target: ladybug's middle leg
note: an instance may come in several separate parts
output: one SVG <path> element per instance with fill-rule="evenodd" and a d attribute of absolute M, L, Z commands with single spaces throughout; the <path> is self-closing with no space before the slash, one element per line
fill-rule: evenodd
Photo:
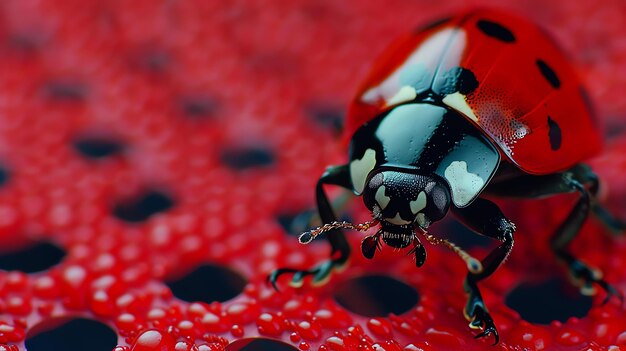
<path fill-rule="evenodd" d="M 325 233 L 325 237 L 331 245 L 331 249 L 330 258 L 307 270 L 302 270 L 291 268 L 280 268 L 272 272 L 268 277 L 268 281 L 276 288 L 276 283 L 279 277 L 284 274 L 293 274 L 290 284 L 295 287 L 301 286 L 305 277 L 312 274 L 314 284 L 322 284 L 329 278 L 333 271 L 341 268 L 347 263 L 351 250 L 343 232 L 339 229 L 333 229 Z M 336 217 L 324 189 L 324 185 L 337 185 L 348 189 L 352 186 L 347 165 L 336 166 L 329 167 L 317 182 L 316 191 L 316 198 L 320 217 L 323 223 L 330 223 L 336 221 Z"/>
<path fill-rule="evenodd" d="M 478 198 L 466 208 L 452 208 L 453 213 L 464 224 L 478 233 L 500 241 L 502 243 L 492 251 L 482 260 L 483 270 L 479 273 L 468 273 L 464 286 L 468 299 L 464 311 L 466 317 L 470 322 L 470 327 L 483 330 L 476 337 L 483 337 L 493 333 L 496 344 L 499 339 L 498 333 L 494 323 L 484 303 L 478 287 L 478 282 L 490 276 L 510 254 L 514 243 L 513 234 L 515 230 L 515 225 L 505 217 L 497 205 L 490 201 L 482 198 Z"/>

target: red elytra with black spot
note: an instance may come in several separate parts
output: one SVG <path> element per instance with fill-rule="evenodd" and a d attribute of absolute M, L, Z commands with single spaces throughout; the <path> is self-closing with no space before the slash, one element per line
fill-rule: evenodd
<path fill-rule="evenodd" d="M 145 1 L 21 0 L 0 2 L 0 239 L 2 253 L 17 253 L 35 243 L 51 241 L 67 253 L 61 262 L 32 274 L 16 267 L 0 271 L 0 351 L 26 350 L 25 344 L 45 328 L 54 328 L 61 318 L 89 317 L 112 330 L 117 337 L 115 351 L 148 350 L 230 351 L 256 337 L 281 341 L 298 350 L 485 350 L 487 344 L 473 339 L 459 310 L 465 301 L 460 285 L 466 269 L 452 253 L 432 248 L 428 263 L 417 272 L 412 262 L 387 250 L 374 264 L 356 255 L 347 270 L 321 289 L 286 290 L 278 294 L 264 284 L 265 276 L 274 268 L 287 265 L 308 267 L 327 255 L 325 245 L 303 248 L 276 223 L 279 216 L 313 208 L 312 188 L 326 165 L 344 157 L 316 110 L 330 110 L 339 116 L 374 57 L 397 35 L 466 5 L 464 1 L 317 1 L 269 0 L 260 2 L 210 1 Z M 625 215 L 626 138 L 618 130 L 624 126 L 626 46 L 622 45 L 624 3 L 615 0 L 579 1 L 510 0 L 506 7 L 543 25 L 565 47 L 599 109 L 601 120 L 614 128 L 606 152 L 592 163 L 607 185 L 603 191 L 613 212 Z M 502 301 L 519 282 L 561 274 L 545 242 L 571 204 L 564 198 L 546 203 L 511 204 L 513 220 L 526 223 L 509 260 L 482 289 L 503 336 L 496 350 L 544 349 L 572 351 L 618 349 L 626 346 L 626 311 L 613 303 L 602 306 L 600 295 L 585 315 L 549 324 L 528 323 Z M 372 272 L 396 277 L 420 293 L 419 303 L 400 314 L 367 318 L 338 305 L 332 295 L 338 285 Z M 248 284 L 237 296 L 222 302 L 190 302 L 174 296 L 166 284 L 207 262 L 238 271 Z M 598 226 L 589 224 L 574 249 L 588 262 L 598 266 L 622 292 L 626 286 L 626 243 L 607 238 Z M 114 208 L 125 208 L 154 192 L 171 196 L 174 206 L 161 212 L 147 211 L 129 218 L 148 218 L 132 222 L 114 216 Z M 260 146 L 274 155 L 274 163 L 251 162 L 236 170 L 220 159 L 234 150 L 258 150 Z M 85 137 L 123 146 L 101 157 L 85 156 L 74 144 Z M 104 345 L 99 338 L 82 345 L 79 336 L 65 339 L 83 351 Z M 207 279 L 211 286 L 198 282 L 198 289 L 218 289 L 224 281 Z M 376 303 L 363 291 L 353 299 Z M 354 218 L 364 219 L 367 215 L 354 208 Z M 361 238 L 352 236 L 353 248 Z"/>
<path fill-rule="evenodd" d="M 358 128 L 380 114 L 400 104 L 422 99 L 429 94 L 443 96 L 443 104 L 455 110 L 478 126 L 497 145 L 508 160 L 527 173 L 548 174 L 563 170 L 596 154 L 601 148 L 601 137 L 592 118 L 592 111 L 585 91 L 566 57 L 546 33 L 529 21 L 502 11 L 479 10 L 460 14 L 454 17 L 436 22 L 423 29 L 397 39 L 376 61 L 372 70 L 353 101 L 347 118 L 344 138 L 349 139 Z M 449 89 L 450 84 L 460 86 L 461 91 L 456 87 Z"/>

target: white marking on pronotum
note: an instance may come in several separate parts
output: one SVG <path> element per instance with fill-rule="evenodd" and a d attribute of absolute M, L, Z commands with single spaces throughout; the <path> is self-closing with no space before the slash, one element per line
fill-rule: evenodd
<path fill-rule="evenodd" d="M 468 105 L 464 95 L 458 92 L 452 94 L 446 95 L 442 100 L 442 102 L 450 107 L 466 116 L 471 119 L 478 124 L 478 119 L 469 105 Z"/>
<path fill-rule="evenodd" d="M 367 149 L 364 154 L 362 158 L 357 160 L 353 160 L 350 164 L 350 173 L 352 182 L 356 195 L 360 195 L 365 187 L 365 182 L 368 175 L 374 168 L 376 163 L 376 152 L 372 149 Z"/>
<path fill-rule="evenodd" d="M 416 217 L 416 221 L 422 228 L 426 228 L 427 224 L 426 221 L 426 217 L 424 213 L 418 213 Z"/>
<path fill-rule="evenodd" d="M 410 86 L 402 86 L 396 94 L 386 101 L 387 106 L 391 106 L 399 104 L 404 102 L 411 101 L 415 99 L 417 95 L 415 88 Z"/>
<path fill-rule="evenodd" d="M 375 199 L 380 206 L 380 208 L 384 210 L 387 206 L 391 200 L 391 198 L 385 195 L 385 186 L 383 185 L 377 189 L 375 196 Z"/>
<path fill-rule="evenodd" d="M 458 206 L 462 207 L 468 204 L 480 191 L 483 188 L 485 181 L 478 175 L 467 171 L 467 163 L 464 161 L 454 161 L 445 169 L 444 176 L 451 186 L 453 202 Z"/>
<path fill-rule="evenodd" d="M 410 201 L 410 207 L 413 214 L 416 214 L 426 207 L 427 199 L 426 195 L 424 191 L 421 191 L 418 195 L 415 201 Z"/>
<path fill-rule="evenodd" d="M 404 225 L 412 223 L 409 221 L 407 221 L 401 218 L 399 211 L 393 218 L 385 218 L 386 221 L 393 224 L 400 225 Z"/>

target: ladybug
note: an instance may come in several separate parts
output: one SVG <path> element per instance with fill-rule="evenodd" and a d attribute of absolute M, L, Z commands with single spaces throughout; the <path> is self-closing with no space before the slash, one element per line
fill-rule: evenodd
<path fill-rule="evenodd" d="M 483 9 L 467 12 L 442 20 L 398 39 L 379 57 L 353 100 L 345 123 L 344 138 L 348 145 L 349 163 L 329 167 L 316 184 L 316 196 L 319 214 L 325 226 L 316 232 L 303 234 L 300 242 L 307 242 L 323 231 L 332 248 L 330 258 L 309 270 L 283 268 L 275 270 L 268 278 L 275 286 L 279 275 L 293 274 L 291 285 L 301 285 L 305 276 L 313 275 L 313 283 L 321 283 L 347 262 L 351 249 L 340 228 L 367 229 L 373 224 L 380 225 L 379 232 L 362 240 L 361 249 L 366 258 L 373 258 L 376 248 L 383 243 L 398 249 L 409 247 L 418 267 L 425 263 L 426 252 L 418 238 L 418 233 L 426 233 L 429 226 L 450 213 L 475 232 L 501 242 L 480 263 L 471 265 L 464 284 L 468 298 L 464 313 L 472 328 L 481 330 L 477 337 L 493 336 L 496 344 L 499 339 L 497 328 L 481 296 L 478 283 L 493 274 L 513 249 L 515 226 L 487 196 L 537 198 L 567 193 L 578 193 L 578 201 L 553 236 L 549 244 L 559 260 L 563 261 L 584 292 L 592 292 L 594 283 L 607 291 L 607 297 L 622 297 L 597 271 L 578 259 L 567 249 L 591 211 L 616 231 L 626 228 L 595 201 L 599 186 L 598 177 L 583 162 L 601 149 L 601 138 L 587 94 L 565 56 L 546 34 L 531 22 L 500 11 Z M 361 228 L 337 222 L 323 185 L 336 185 L 353 191 L 373 214 L 374 222 Z"/>

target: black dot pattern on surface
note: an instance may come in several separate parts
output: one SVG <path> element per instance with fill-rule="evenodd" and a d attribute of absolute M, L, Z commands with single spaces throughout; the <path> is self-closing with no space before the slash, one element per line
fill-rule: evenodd
<path fill-rule="evenodd" d="M 184 115 L 190 118 L 197 119 L 211 118 L 216 115 L 216 111 L 218 110 L 218 102 L 214 99 L 208 96 L 187 96 L 180 99 L 180 107 Z"/>
<path fill-rule="evenodd" d="M 16 270 L 27 273 L 33 273 L 46 270 L 59 263 L 65 256 L 65 251 L 52 243 L 46 242 L 40 242 L 12 252 L 6 252 L 0 253 L 0 269 L 8 271 Z"/>
<path fill-rule="evenodd" d="M 550 142 L 551 148 L 551 149 L 556 151 L 557 150 L 561 147 L 562 139 L 562 134 L 561 129 L 557 123 L 548 116 L 549 134 L 548 134 Z"/>
<path fill-rule="evenodd" d="M 315 105 L 308 108 L 306 112 L 310 116 L 312 120 L 320 126 L 325 129 L 329 129 L 336 135 L 340 134 L 343 127 L 344 114 L 342 110 L 337 107 Z"/>
<path fill-rule="evenodd" d="M 1 165 L 0 168 L 0 186 L 1 186 L 5 185 L 8 181 L 10 177 L 9 171 L 3 167 Z"/>
<path fill-rule="evenodd" d="M 7 42 L 10 49 L 14 50 L 19 53 L 27 55 L 34 54 L 38 52 L 45 44 L 45 40 L 42 35 L 38 34 L 30 33 L 16 33 L 9 35 Z"/>
<path fill-rule="evenodd" d="M 540 59 L 539 58 L 536 62 L 537 66 L 538 66 L 539 70 L 543 76 L 553 88 L 557 89 L 560 87 L 561 83 L 558 77 L 552 68 L 544 61 Z"/>
<path fill-rule="evenodd" d="M 570 284 L 558 278 L 553 278 L 540 283 L 524 283 L 519 285 L 508 294 L 505 302 L 507 306 L 518 312 L 523 319 L 531 323 L 543 324 L 547 325 L 554 321 L 566 322 L 569 318 L 574 317 L 580 318 L 587 315 L 592 306 L 592 297 L 582 295 Z"/>
<path fill-rule="evenodd" d="M 162 192 L 151 190 L 143 193 L 136 197 L 124 200 L 114 206 L 113 210 L 113 214 L 118 218 L 128 222 L 139 222 L 144 221 L 153 215 L 167 210 L 174 206 L 174 202 L 172 198 Z"/>
<path fill-rule="evenodd" d="M 226 346 L 225 351 L 297 351 L 299 350 L 292 346 L 277 340 L 262 338 L 247 338 L 243 339 L 237 340 Z"/>
<path fill-rule="evenodd" d="M 97 159 L 103 158 L 120 153 L 123 149 L 122 143 L 113 139 L 101 137 L 79 137 L 74 141 L 73 146 L 80 154 L 88 158 Z"/>
<path fill-rule="evenodd" d="M 265 167 L 272 165 L 275 161 L 274 156 L 272 151 L 262 146 L 254 146 L 250 147 L 237 147 L 224 149 L 220 156 L 220 161 L 230 168 L 239 171 L 252 168 Z"/>
<path fill-rule="evenodd" d="M 131 53 L 130 59 L 132 68 L 148 73 L 158 74 L 166 72 L 171 63 L 171 57 L 167 52 L 159 48 L 148 46 L 150 45 L 137 48 L 135 52 Z"/>
<path fill-rule="evenodd" d="M 477 25 L 478 29 L 482 31 L 485 34 L 489 36 L 504 42 L 509 43 L 515 42 L 516 39 L 513 33 L 507 28 L 498 23 L 487 20 L 478 20 Z"/>
<path fill-rule="evenodd" d="M 73 102 L 80 102 L 84 101 L 87 95 L 87 88 L 82 84 L 78 82 L 70 80 L 52 80 L 45 83 L 44 88 L 45 95 L 49 98 L 56 101 Z"/>
<path fill-rule="evenodd" d="M 117 336 L 113 330 L 104 324 L 91 319 L 81 318 L 75 318 L 67 322 L 57 321 L 63 323 L 54 328 L 37 334 L 32 336 L 28 336 L 25 342 L 27 351 L 49 351 L 53 350 L 74 351 L 81 351 L 85 350 L 96 351 L 110 351 L 117 345 Z"/>
<path fill-rule="evenodd" d="M 415 306 L 419 300 L 419 293 L 412 287 L 403 282 L 391 277 L 383 275 L 368 275 L 355 278 L 344 282 L 337 286 L 333 295 L 336 301 L 345 308 L 354 313 L 367 317 L 386 316 L 391 313 L 398 315 L 406 312 Z"/>
<path fill-rule="evenodd" d="M 247 282 L 243 276 L 227 267 L 215 265 L 203 265 L 182 277 L 166 283 L 177 298 L 189 302 L 200 301 L 210 303 L 217 301 L 222 302 L 230 300 L 240 294 L 243 290 Z"/>

